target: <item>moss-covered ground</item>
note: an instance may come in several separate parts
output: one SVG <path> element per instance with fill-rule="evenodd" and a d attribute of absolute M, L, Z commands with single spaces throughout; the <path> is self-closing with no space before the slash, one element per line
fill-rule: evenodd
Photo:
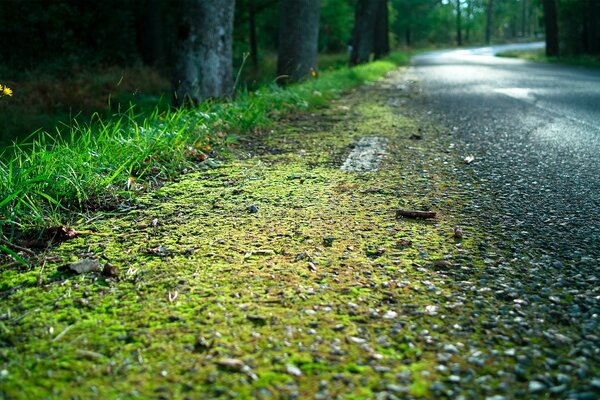
<path fill-rule="evenodd" d="M 435 397 L 430 390 L 431 381 L 453 379 L 445 366 L 440 368 L 438 355 L 443 345 L 450 358 L 445 364 L 467 370 L 464 343 L 477 344 L 480 327 L 461 323 L 473 306 L 459 291 L 485 267 L 479 250 L 480 233 L 457 217 L 463 201 L 455 192 L 454 169 L 461 165 L 443 134 L 425 122 L 400 114 L 402 102 L 408 101 L 411 93 L 397 89 L 399 71 L 382 81 L 357 90 L 314 113 L 295 115 L 241 144 L 218 168 L 182 176 L 179 181 L 138 199 L 134 209 L 84 222 L 74 229 L 101 233 L 80 236 L 52 250 L 43 266 L 33 271 L 4 270 L 0 282 L 0 395 L 8 399 L 227 398 L 371 399 L 383 392 L 403 398 Z M 383 136 L 390 142 L 379 171 L 359 174 L 338 169 L 359 138 L 370 135 Z M 58 267 L 83 258 L 96 258 L 119 268 L 118 277 L 107 277 L 99 273 L 69 274 Z M 437 218 L 430 220 L 396 218 L 398 208 L 437 211 Z M 463 230 L 462 238 L 455 234 L 455 226 Z M 424 139 L 414 139 L 419 130 Z"/>

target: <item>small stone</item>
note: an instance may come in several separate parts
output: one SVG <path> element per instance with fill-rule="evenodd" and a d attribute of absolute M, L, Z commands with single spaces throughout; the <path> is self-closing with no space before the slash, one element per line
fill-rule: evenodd
<path fill-rule="evenodd" d="M 348 337 L 348 341 L 354 343 L 358 344 L 362 344 L 366 342 L 366 340 L 362 338 L 353 336 L 349 336 L 351 337 Z"/>
<path fill-rule="evenodd" d="M 316 311 L 311 309 L 307 309 L 306 311 L 305 309 L 305 313 L 308 315 L 316 315 Z"/>
<path fill-rule="evenodd" d="M 81 274 L 89 272 L 93 272 L 99 270 L 100 266 L 99 261 L 96 259 L 87 258 L 85 259 L 79 260 L 70 264 L 69 267 L 70 270 L 79 274 Z"/>
<path fill-rule="evenodd" d="M 451 375 L 448 377 L 448 381 L 452 383 L 460 383 L 461 379 L 460 376 L 456 375 Z"/>
<path fill-rule="evenodd" d="M 335 325 L 332 329 L 335 331 L 341 331 L 345 329 L 347 327 L 343 324 L 339 324 Z"/>
<path fill-rule="evenodd" d="M 459 351 L 457 347 L 452 344 L 445 344 L 443 348 L 445 352 L 453 354 L 455 354 L 459 353 Z"/>
<path fill-rule="evenodd" d="M 104 276 L 111 277 L 118 277 L 120 272 L 119 268 L 116 266 L 110 263 L 106 263 L 104 267 L 103 268 L 102 273 Z"/>
<path fill-rule="evenodd" d="M 594 387 L 596 389 L 600 389 L 600 378 L 594 378 L 596 379 L 592 379 L 590 383 L 592 387 Z"/>
<path fill-rule="evenodd" d="M 389 384 L 386 386 L 386 390 L 391 391 L 389 392 L 404 394 L 404 393 L 408 393 L 409 389 L 405 386 L 394 384 Z"/>
<path fill-rule="evenodd" d="M 227 358 L 219 360 L 216 363 L 218 367 L 225 370 L 233 372 L 238 372 L 242 371 L 245 366 L 245 364 L 242 360 L 230 358 Z"/>
<path fill-rule="evenodd" d="M 252 204 L 246 208 L 248 212 L 252 214 L 257 213 L 258 213 L 258 207 L 256 205 Z"/>
<path fill-rule="evenodd" d="M 437 315 L 437 306 L 431 305 L 429 305 L 425 307 L 425 311 L 428 315 L 433 316 Z"/>
<path fill-rule="evenodd" d="M 437 271 L 441 271 L 453 268 L 453 264 L 450 262 L 446 260 L 442 259 L 437 259 L 439 260 L 434 260 L 432 261 L 433 267 L 433 269 Z"/>
<path fill-rule="evenodd" d="M 453 235 L 455 239 L 462 239 L 464 235 L 463 229 L 457 226 L 453 228 Z"/>
<path fill-rule="evenodd" d="M 299 368 L 292 364 L 286 364 L 286 373 L 290 375 L 299 377 L 303 375 L 302 371 Z"/>
<path fill-rule="evenodd" d="M 335 238 L 334 238 L 330 236 L 323 238 L 323 245 L 326 247 L 332 247 L 333 243 L 335 239 Z"/>
<path fill-rule="evenodd" d="M 214 343 L 214 339 L 213 341 L 209 341 L 204 337 L 198 337 L 194 346 L 194 351 L 197 352 L 205 352 L 209 350 L 213 347 Z"/>
<path fill-rule="evenodd" d="M 384 319 L 393 319 L 397 317 L 398 316 L 397 312 L 396 312 L 392 310 L 387 310 L 383 316 Z"/>
<path fill-rule="evenodd" d="M 538 393 L 546 389 L 546 387 L 543 383 L 533 380 L 535 381 L 530 381 L 528 385 L 528 389 L 530 393 Z"/>
<path fill-rule="evenodd" d="M 246 318 L 247 319 L 257 325 L 263 326 L 266 325 L 267 321 L 267 318 L 263 316 L 259 315 L 247 315 Z"/>
<path fill-rule="evenodd" d="M 564 384 L 550 388 L 550 392 L 554 394 L 559 394 L 563 392 L 567 389 L 567 385 Z"/>

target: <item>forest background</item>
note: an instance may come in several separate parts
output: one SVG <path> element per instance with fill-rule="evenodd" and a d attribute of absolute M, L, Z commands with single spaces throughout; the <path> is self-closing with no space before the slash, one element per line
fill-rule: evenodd
<path fill-rule="evenodd" d="M 0 1 L 0 80 L 14 91 L 12 98 L 0 100 L 0 143 L 6 144 L 17 138 L 23 138 L 38 129 L 54 131 L 58 127 L 70 124 L 75 117 L 85 120 L 94 113 L 109 116 L 127 109 L 133 104 L 141 111 L 149 111 L 157 107 L 168 108 L 171 103 L 171 80 L 182 17 L 192 0 L 107 0 L 101 1 L 65 0 Z M 543 5 L 555 6 L 560 28 L 562 54 L 586 53 L 599 55 L 598 1 L 591 0 L 384 0 L 388 10 L 389 47 L 409 49 L 457 46 L 539 39 L 543 38 L 545 27 Z M 233 39 L 234 72 L 242 70 L 238 86 L 251 89 L 273 82 L 277 76 L 276 65 L 280 21 L 286 11 L 277 0 L 237 0 L 235 4 Z M 319 68 L 325 70 L 347 64 L 357 8 L 362 1 L 352 0 L 321 0 L 318 42 Z"/>

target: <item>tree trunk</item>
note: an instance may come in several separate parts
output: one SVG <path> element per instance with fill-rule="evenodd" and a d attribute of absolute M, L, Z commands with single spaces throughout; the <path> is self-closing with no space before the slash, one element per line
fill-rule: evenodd
<path fill-rule="evenodd" d="M 468 44 L 470 41 L 471 37 L 470 35 L 472 27 L 473 11 L 473 1 L 469 0 L 467 4 L 467 21 L 465 29 L 465 40 Z"/>
<path fill-rule="evenodd" d="M 600 3 L 596 0 L 588 0 L 587 6 L 585 10 L 584 36 L 585 51 L 590 54 L 600 54 Z"/>
<path fill-rule="evenodd" d="M 317 58 L 320 8 L 320 0 L 281 0 L 277 71 L 279 75 L 285 77 L 280 83 L 302 80 L 310 76 L 313 71 L 317 72 Z"/>
<path fill-rule="evenodd" d="M 526 37 L 527 16 L 527 0 L 522 0 L 521 21 L 522 22 L 521 27 L 521 35 L 522 37 Z"/>
<path fill-rule="evenodd" d="M 559 56 L 559 38 L 558 34 L 557 11 L 556 0 L 543 0 L 544 15 L 545 21 L 545 30 L 546 52 L 546 56 Z"/>
<path fill-rule="evenodd" d="M 374 59 L 379 59 L 389 54 L 389 27 L 388 4 L 388 0 L 378 0 L 377 12 L 376 19 L 374 37 Z"/>
<path fill-rule="evenodd" d="M 486 44 L 490 44 L 492 36 L 493 28 L 493 16 L 494 0 L 488 0 L 486 14 L 487 14 L 485 38 Z"/>
<path fill-rule="evenodd" d="M 461 10 L 461 0 L 456 0 L 456 36 L 457 46 L 462 46 L 462 31 Z"/>
<path fill-rule="evenodd" d="M 256 14 L 254 0 L 247 0 L 249 24 L 250 48 L 250 56 L 252 68 L 256 71 L 258 68 L 258 50 L 256 30 Z"/>
<path fill-rule="evenodd" d="M 368 62 L 370 61 L 370 56 L 374 49 L 375 31 L 375 23 L 377 15 L 378 4 L 378 0 L 358 0 L 356 4 L 355 13 L 355 23 L 353 32 L 352 49 L 350 60 L 350 65 L 355 65 Z"/>
<path fill-rule="evenodd" d="M 179 19 L 178 39 L 173 77 L 174 105 L 195 104 L 209 98 L 229 97 L 232 93 L 232 40 L 235 0 L 179 0 L 182 7 Z"/>

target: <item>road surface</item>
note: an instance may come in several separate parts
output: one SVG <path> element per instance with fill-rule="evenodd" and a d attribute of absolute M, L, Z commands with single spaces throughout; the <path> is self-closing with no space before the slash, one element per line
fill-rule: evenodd
<path fill-rule="evenodd" d="M 451 128 L 456 141 L 456 148 L 465 156 L 474 155 L 472 183 L 481 190 L 474 190 L 474 207 L 480 207 L 493 223 L 499 235 L 517 252 L 536 253 L 549 263 L 575 265 L 581 262 L 597 266 L 600 259 L 600 70 L 535 63 L 493 56 L 498 52 L 515 49 L 543 47 L 541 43 L 430 52 L 416 57 L 410 74 L 418 80 L 422 95 L 417 100 L 429 112 Z"/>

